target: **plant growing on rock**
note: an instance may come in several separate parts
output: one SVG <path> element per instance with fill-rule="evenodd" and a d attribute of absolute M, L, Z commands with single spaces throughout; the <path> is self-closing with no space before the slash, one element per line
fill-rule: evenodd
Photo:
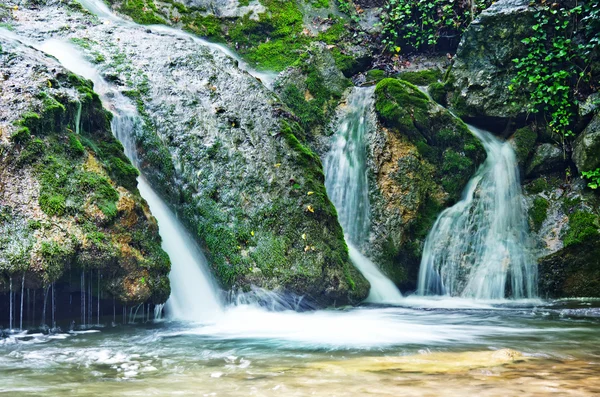
<path fill-rule="evenodd" d="M 596 2 L 591 1 L 571 7 L 564 2 L 550 4 L 543 1 L 536 1 L 532 6 L 536 10 L 534 17 L 536 22 L 531 28 L 531 36 L 521 40 L 526 47 L 527 55 L 513 60 L 516 66 L 517 74 L 509 87 L 512 92 L 523 91 L 529 94 L 528 110 L 532 113 L 542 113 L 552 131 L 560 137 L 561 142 L 565 144 L 574 134 L 574 125 L 576 121 L 578 100 L 594 89 L 593 62 L 598 59 L 598 45 L 600 41 L 600 5 Z"/>
<path fill-rule="evenodd" d="M 383 7 L 384 15 L 382 19 L 383 31 L 383 43 L 389 50 L 405 46 L 417 50 L 435 47 L 442 39 L 447 43 L 451 43 L 450 47 L 457 46 L 461 34 L 478 14 L 493 2 L 489 0 L 471 0 L 464 2 L 455 2 L 451 0 L 388 0 Z"/>

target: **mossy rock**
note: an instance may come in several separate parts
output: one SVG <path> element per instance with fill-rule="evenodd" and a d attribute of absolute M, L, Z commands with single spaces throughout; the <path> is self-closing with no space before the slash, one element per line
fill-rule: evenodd
<path fill-rule="evenodd" d="M 537 139 L 537 134 L 531 127 L 527 126 L 516 130 L 510 139 L 512 145 L 513 145 L 515 152 L 519 165 L 524 166 L 527 162 L 535 146 Z"/>
<path fill-rule="evenodd" d="M 590 297 L 600 297 L 600 238 L 596 237 L 591 237 L 584 242 L 574 243 L 551 255 L 541 258 L 538 263 L 539 279 L 539 291 L 541 296 L 545 298 Z"/>
<path fill-rule="evenodd" d="M 536 197 L 533 202 L 533 204 L 529 211 L 529 216 L 531 221 L 533 225 L 533 230 L 538 232 L 543 223 L 546 219 L 548 210 L 550 204 L 548 200 L 542 197 Z"/>
<path fill-rule="evenodd" d="M 12 72 L 8 78 L 10 89 L 21 93 L 23 81 L 27 81 L 27 89 L 35 95 L 29 97 L 15 96 L 18 100 L 10 117 L 17 117 L 12 124 L 13 131 L 28 130 L 27 139 L 19 139 L 6 149 L 12 154 L 0 160 L 0 165 L 9 172 L 0 175 L 0 183 L 7 186 L 7 199 L 0 208 L 0 213 L 9 215 L 0 217 L 0 277 L 24 276 L 27 288 L 36 289 L 56 284 L 60 300 L 62 285 L 69 284 L 70 273 L 91 272 L 102 275 L 102 294 L 124 304 L 164 303 L 169 295 L 168 273 L 170 268 L 169 258 L 162 250 L 157 225 L 146 204 L 139 194 L 135 178 L 138 174 L 125 155 L 122 146 L 113 135 L 110 126 L 111 116 L 103 107 L 97 94 L 93 92 L 92 82 L 64 71 L 58 63 L 40 64 L 37 58 L 9 44 L 7 51 L 0 56 L 5 65 Z M 36 77 L 22 75 L 32 64 L 37 69 Z M 81 129 L 73 125 L 80 110 Z M 143 273 L 145 282 L 143 288 L 137 282 Z M 100 290 L 92 293 L 97 297 Z"/>
<path fill-rule="evenodd" d="M 428 86 L 439 81 L 442 77 L 442 71 L 437 68 L 432 68 L 434 69 L 429 69 L 417 71 L 408 71 L 399 73 L 396 77 L 400 79 L 408 82 L 415 85 L 420 86 Z"/>
<path fill-rule="evenodd" d="M 479 165 L 485 159 L 485 152 L 480 142 L 470 132 L 465 124 L 451 115 L 448 111 L 442 109 L 430 101 L 427 96 L 412 84 L 401 80 L 388 78 L 379 82 L 375 91 L 375 108 L 382 124 L 392 129 L 402 136 L 413 141 L 423 158 L 435 166 L 437 171 L 436 178 L 449 194 L 451 198 L 450 202 L 456 201 L 460 197 L 462 190 Z"/>

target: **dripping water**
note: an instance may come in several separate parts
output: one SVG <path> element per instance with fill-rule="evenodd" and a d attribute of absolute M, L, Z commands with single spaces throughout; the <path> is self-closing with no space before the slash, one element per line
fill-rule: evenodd
<path fill-rule="evenodd" d="M 347 101 L 347 107 L 341 117 L 331 150 L 325 158 L 324 165 L 327 191 L 338 212 L 339 220 L 343 228 L 349 250 L 350 258 L 354 264 L 370 283 L 371 287 L 367 301 L 375 303 L 398 303 L 402 297 L 398 289 L 379 269 L 376 265 L 360 252 L 359 248 L 368 238 L 370 220 L 369 216 L 370 210 L 369 205 L 367 168 L 366 164 L 367 152 L 366 139 L 370 128 L 374 128 L 375 122 L 373 115 L 373 100 L 374 87 L 354 88 Z"/>

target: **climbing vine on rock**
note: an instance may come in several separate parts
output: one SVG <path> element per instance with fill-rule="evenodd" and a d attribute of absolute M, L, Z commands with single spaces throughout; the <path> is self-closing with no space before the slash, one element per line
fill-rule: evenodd
<path fill-rule="evenodd" d="M 574 135 L 573 127 L 576 120 L 577 101 L 596 89 L 594 79 L 593 63 L 598 57 L 598 45 L 600 41 L 600 5 L 593 1 L 571 7 L 566 4 L 548 3 L 540 0 L 531 6 L 535 8 L 534 19 L 535 23 L 531 28 L 531 36 L 522 40 L 527 54 L 521 58 L 514 59 L 517 74 L 509 88 L 513 92 L 519 91 L 529 93 L 530 101 L 527 109 L 532 113 L 543 113 L 552 131 L 560 137 L 563 143 Z"/>
<path fill-rule="evenodd" d="M 385 14 L 382 18 L 383 32 L 383 42 L 388 49 L 398 50 L 405 46 L 418 50 L 436 46 L 442 39 L 452 47 L 458 45 L 461 34 L 475 17 L 493 2 L 489 0 L 470 0 L 457 2 L 452 0 L 388 0 L 383 7 Z"/>

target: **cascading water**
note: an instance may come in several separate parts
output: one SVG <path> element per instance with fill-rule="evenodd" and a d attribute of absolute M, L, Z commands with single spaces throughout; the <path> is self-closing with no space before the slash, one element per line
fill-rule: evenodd
<path fill-rule="evenodd" d="M 537 269 L 530 250 L 527 219 L 523 204 L 516 157 L 510 143 L 502 141 L 485 131 L 469 126 L 472 133 L 480 139 L 487 153 L 487 159 L 470 181 L 464 191 L 462 200 L 440 214 L 425 242 L 419 277 L 418 291 L 419 295 L 445 295 L 481 299 L 503 299 L 509 293 L 512 298 L 531 298 L 536 295 Z"/>
<path fill-rule="evenodd" d="M 192 239 L 173 213 L 155 192 L 144 178 L 140 177 L 138 181 L 138 187 L 142 196 L 147 201 L 152 213 L 157 219 L 160 225 L 159 232 L 163 240 L 162 247 L 171 257 L 172 265 L 169 277 L 172 284 L 179 287 L 173 289 L 167 304 L 167 310 L 172 318 L 194 321 L 209 321 L 222 311 L 216 288 L 210 276 L 205 273 L 207 268 L 206 260 Z M 114 115 L 111 126 L 116 137 L 122 142 L 126 154 L 135 165 L 139 167 L 133 137 L 137 128 L 141 128 L 142 122 L 135 109 L 127 99 L 103 80 L 98 71 L 85 61 L 71 45 L 58 40 L 50 40 L 41 45 L 41 50 L 55 57 L 68 69 L 94 82 L 94 89 L 100 96 L 105 107 L 111 110 Z"/>
<path fill-rule="evenodd" d="M 324 162 L 326 181 L 326 187 L 331 200 L 337 209 L 339 220 L 346 235 L 346 241 L 349 248 L 350 259 L 370 283 L 371 287 L 367 301 L 375 303 L 396 303 L 402 298 L 400 293 L 393 283 L 379 270 L 377 266 L 362 254 L 357 247 L 368 239 L 369 217 L 369 208 L 368 185 L 366 162 L 367 149 L 366 144 L 366 135 L 369 129 L 374 126 L 375 121 L 372 112 L 374 87 L 367 88 L 354 88 L 347 101 L 347 108 L 340 120 L 339 127 L 335 135 L 331 151 L 327 155 Z"/>

